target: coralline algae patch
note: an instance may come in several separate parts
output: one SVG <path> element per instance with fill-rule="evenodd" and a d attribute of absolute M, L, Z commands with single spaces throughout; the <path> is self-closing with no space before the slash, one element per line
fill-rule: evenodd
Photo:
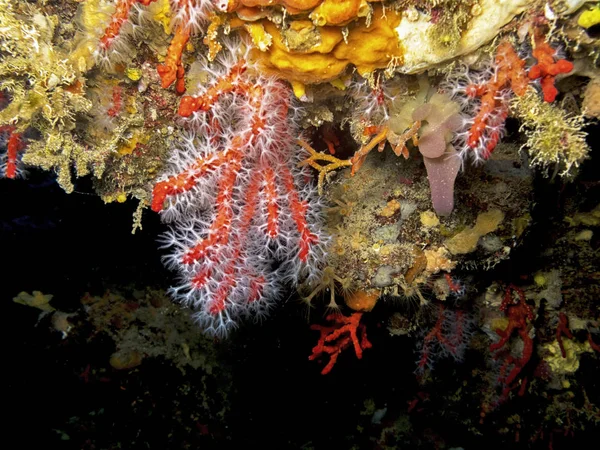
<path fill-rule="evenodd" d="M 328 186 L 327 198 L 334 207 L 329 210 L 328 227 L 334 236 L 329 263 L 335 272 L 352 280 L 352 284 L 363 289 L 379 289 L 390 295 L 409 295 L 415 288 L 428 282 L 432 278 L 456 269 L 490 268 L 507 257 L 527 228 L 531 201 L 531 178 L 528 169 L 521 167 L 517 150 L 514 146 L 501 145 L 485 167 L 479 168 L 477 176 L 459 176 L 457 183 L 457 208 L 450 217 L 438 217 L 432 210 L 429 188 L 424 168 L 419 158 L 399 159 L 390 152 L 369 155 L 363 167 L 352 177 L 349 168 L 341 173 L 336 181 Z"/>

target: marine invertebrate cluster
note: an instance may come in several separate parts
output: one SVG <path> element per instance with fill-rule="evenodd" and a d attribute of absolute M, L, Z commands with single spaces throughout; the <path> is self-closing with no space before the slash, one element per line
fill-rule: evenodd
<path fill-rule="evenodd" d="M 431 192 L 432 205 L 437 214 L 444 216 L 450 214 L 454 207 L 454 188 L 455 180 L 462 165 L 459 155 L 451 142 L 455 132 L 461 128 L 461 120 L 458 109 L 458 105 L 450 100 L 445 94 L 434 93 L 425 104 L 415 109 L 411 114 L 415 124 L 426 123 L 419 131 L 419 138 L 415 142 L 418 146 L 419 151 L 423 157 Z"/>
<path fill-rule="evenodd" d="M 27 151 L 22 154 L 22 163 L 58 171 L 60 184 L 69 192 L 73 189 L 71 178 L 71 167 L 75 165 L 80 176 L 93 171 L 97 174 L 102 172 L 107 152 L 85 152 L 82 144 L 73 138 L 71 132 L 75 128 L 77 119 L 90 110 L 93 104 L 84 96 L 85 79 L 67 52 L 52 43 L 57 25 L 57 18 L 43 15 L 33 6 L 28 4 L 14 5 L 11 1 L 3 0 L 0 4 L 0 18 L 6 31 L 0 40 L 0 90 L 9 99 L 7 104 L 0 112 L 0 126 L 11 127 L 15 136 L 29 129 L 35 129 L 43 136 L 43 140 L 30 140 Z M 27 17 L 36 18 L 27 24 Z"/>
<path fill-rule="evenodd" d="M 131 10 L 139 4 L 147 6 L 156 0 L 119 0 L 112 5 L 94 5 L 90 1 L 90 8 L 97 8 L 96 14 L 103 13 L 106 15 L 107 25 L 99 37 L 97 47 L 94 51 L 94 58 L 99 62 L 106 65 L 111 65 L 118 60 L 122 61 L 127 59 L 128 47 L 126 34 L 130 33 L 134 30 L 123 30 L 127 26 L 132 29 L 132 22 L 130 16 Z"/>
<path fill-rule="evenodd" d="M 237 19 L 230 22 L 250 21 L 259 26 L 270 36 L 269 43 L 253 55 L 264 64 L 266 70 L 294 82 L 303 84 L 330 81 L 342 75 L 347 66 L 354 65 L 362 76 L 371 73 L 376 69 L 390 68 L 405 73 L 418 73 L 458 56 L 474 51 L 495 37 L 499 30 L 517 15 L 531 5 L 532 0 L 507 0 L 500 2 L 492 0 L 481 0 L 477 2 L 418 2 L 406 1 L 380 5 L 352 1 L 336 2 L 294 2 L 294 6 L 286 9 L 286 16 L 293 16 L 289 28 L 276 26 L 282 16 L 277 11 L 277 2 L 270 2 L 261 9 L 240 8 L 236 11 Z M 344 21 L 331 20 L 331 16 L 321 13 L 320 9 L 328 7 L 342 14 Z M 312 9 L 310 20 L 296 19 L 293 15 Z M 297 3 L 304 4 L 296 10 Z"/>
<path fill-rule="evenodd" d="M 176 90 L 180 95 L 185 91 L 184 70 L 182 62 L 182 53 L 192 34 L 198 33 L 201 28 L 206 25 L 208 18 L 214 7 L 213 2 L 206 0 L 185 0 L 171 2 L 172 6 L 174 10 L 172 27 L 175 29 L 175 33 L 170 43 L 164 63 L 158 65 L 157 70 L 161 78 L 161 84 L 163 88 L 169 88 L 176 80 Z"/>

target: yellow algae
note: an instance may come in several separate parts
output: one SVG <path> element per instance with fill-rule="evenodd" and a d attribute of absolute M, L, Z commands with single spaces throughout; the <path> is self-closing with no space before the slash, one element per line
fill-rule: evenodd
<path fill-rule="evenodd" d="M 125 350 L 119 350 L 113 354 L 110 358 L 109 362 L 112 367 L 118 370 L 124 370 L 131 369 L 138 366 L 142 363 L 143 357 L 138 351 L 134 350 L 129 351 Z"/>
<path fill-rule="evenodd" d="M 117 151 L 121 155 L 127 155 L 132 153 L 136 148 L 138 144 L 143 145 L 147 144 L 149 140 L 149 136 L 140 129 L 136 129 L 133 133 L 132 137 L 119 146 Z"/>
<path fill-rule="evenodd" d="M 344 82 L 344 77 L 343 77 L 330 81 L 330 84 L 337 89 L 343 91 L 347 89 L 347 86 L 345 80 Z"/>
<path fill-rule="evenodd" d="M 110 24 L 111 16 L 114 10 L 114 5 L 100 0 L 86 0 L 80 4 L 77 15 L 77 23 L 80 30 L 76 37 L 77 44 L 75 48 L 69 55 L 69 61 L 83 72 L 92 68 L 95 64 L 94 53 L 97 48 L 102 31 Z"/>
<path fill-rule="evenodd" d="M 271 35 L 265 31 L 265 29 L 263 25 L 259 23 L 247 23 L 245 27 L 252 40 L 254 45 L 261 51 L 265 51 L 271 46 L 273 39 Z"/>
<path fill-rule="evenodd" d="M 130 80 L 134 81 L 138 81 L 141 79 L 142 73 L 141 69 L 137 68 L 128 68 L 125 70 L 125 74 Z"/>
<path fill-rule="evenodd" d="M 438 226 L 440 223 L 438 216 L 433 211 L 427 210 L 429 211 L 423 211 L 420 215 L 420 220 L 422 225 L 426 228 L 432 228 Z"/>
<path fill-rule="evenodd" d="M 490 326 L 492 330 L 504 330 L 508 328 L 509 322 L 508 318 L 504 317 L 498 317 L 491 320 Z"/>
<path fill-rule="evenodd" d="M 593 231 L 588 229 L 584 230 L 583 230 L 574 236 L 573 240 L 578 241 L 589 241 L 592 239 L 593 235 Z"/>
<path fill-rule="evenodd" d="M 56 311 L 52 316 L 51 322 L 54 329 L 62 334 L 63 339 L 67 337 L 70 331 L 72 330 L 73 326 L 68 320 L 70 316 L 75 316 L 75 314 L 71 314 L 60 311 Z"/>
<path fill-rule="evenodd" d="M 380 212 L 379 214 L 384 217 L 390 217 L 396 213 L 400 208 L 401 206 L 397 199 L 391 199 L 386 205 Z"/>
<path fill-rule="evenodd" d="M 504 218 L 504 213 L 498 209 L 494 209 L 480 214 L 477 218 L 476 223 L 473 227 L 463 230 L 445 242 L 445 245 L 452 254 L 466 254 L 475 250 L 480 237 L 490 233 L 496 230 Z"/>
<path fill-rule="evenodd" d="M 433 274 L 443 271 L 449 272 L 456 267 L 456 263 L 450 259 L 448 252 L 444 247 L 440 247 L 436 249 L 428 249 L 424 251 L 424 254 L 427 262 L 426 269 L 429 272 Z"/>
<path fill-rule="evenodd" d="M 291 22 L 288 28 L 281 30 L 282 34 L 282 38 L 289 50 L 305 52 L 318 45 L 321 41 L 321 34 L 318 28 L 311 22 L 307 20 L 296 20 Z"/>
<path fill-rule="evenodd" d="M 149 5 L 149 10 L 152 15 L 153 20 L 161 24 L 166 35 L 171 34 L 171 10 L 169 0 L 159 0 L 154 2 Z"/>
<path fill-rule="evenodd" d="M 245 23 L 261 24 L 273 38 L 273 43 L 267 51 L 255 50 L 253 57 L 262 62 L 268 72 L 291 81 L 297 81 L 307 84 L 319 83 L 333 80 L 349 65 L 354 65 L 363 76 L 376 70 L 388 68 L 386 75 L 390 76 L 395 70 L 405 73 L 420 73 L 452 59 L 472 52 L 494 39 L 502 27 L 533 4 L 533 0 L 480 0 L 474 8 L 463 6 L 448 22 L 434 22 L 428 14 L 416 12 L 402 21 L 402 12 L 363 0 L 326 0 L 322 2 L 315 2 L 315 8 L 309 13 L 309 19 L 292 20 L 283 28 L 275 21 L 260 14 L 246 20 L 241 16 L 233 16 L 229 23 L 230 28 L 239 28 Z M 294 19 L 294 11 L 301 11 L 287 8 Z M 276 3 L 270 2 L 264 5 L 272 5 Z"/>
<path fill-rule="evenodd" d="M 303 83 L 297 82 L 291 82 L 292 89 L 296 98 L 301 99 L 305 97 L 306 93 L 306 87 Z"/>
<path fill-rule="evenodd" d="M 591 211 L 587 212 L 578 212 L 572 217 L 565 217 L 565 221 L 571 226 L 575 226 L 582 225 L 591 227 L 600 226 L 600 204 Z"/>
<path fill-rule="evenodd" d="M 539 272 L 534 275 L 534 282 L 537 286 L 542 287 L 546 285 L 547 284 L 547 280 L 546 277 L 543 273 Z"/>
<path fill-rule="evenodd" d="M 577 23 L 582 27 L 587 29 L 599 24 L 600 24 L 600 5 L 596 5 L 595 7 L 589 10 L 583 12 L 579 17 Z"/>
<path fill-rule="evenodd" d="M 368 3 L 364 0 L 325 0 L 313 10 L 309 16 L 315 24 L 319 26 L 344 24 L 359 17 L 359 11 L 362 5 L 362 10 L 369 9 Z"/>
<path fill-rule="evenodd" d="M 53 295 L 49 294 L 45 295 L 40 291 L 33 291 L 32 294 L 25 292 L 21 292 L 15 297 L 13 299 L 14 302 L 19 304 L 36 308 L 46 312 L 56 311 L 49 303 L 52 299 Z"/>
<path fill-rule="evenodd" d="M 565 352 L 565 356 L 564 359 L 558 343 L 556 340 L 551 343 L 544 345 L 543 347 L 550 355 L 544 358 L 552 370 L 556 374 L 570 374 L 576 372 L 579 367 L 579 355 L 586 352 L 593 352 L 588 340 L 581 343 L 569 339 L 563 338 L 562 341 Z"/>
<path fill-rule="evenodd" d="M 583 114 L 571 114 L 543 100 L 533 87 L 529 87 L 525 95 L 515 97 L 511 102 L 511 109 L 514 115 L 522 122 L 520 129 L 528 139 L 523 147 L 528 149 L 531 159 L 531 163 L 544 169 L 551 165 L 557 166 L 563 176 L 569 173 L 573 168 L 577 168 L 583 161 L 589 157 L 590 148 L 586 141 L 587 133 L 583 130 L 585 121 Z M 560 145 L 555 144 L 560 141 Z"/>

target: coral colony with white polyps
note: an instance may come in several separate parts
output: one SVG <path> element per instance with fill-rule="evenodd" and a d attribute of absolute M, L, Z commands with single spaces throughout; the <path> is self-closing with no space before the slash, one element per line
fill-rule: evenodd
<path fill-rule="evenodd" d="M 213 64 L 205 66 L 201 69 L 210 74 L 211 82 L 199 86 L 194 95 L 182 97 L 178 113 L 184 118 L 188 130 L 171 156 L 169 168 L 154 188 L 152 207 L 155 211 L 162 211 L 163 218 L 172 224 L 171 232 L 165 238 L 165 245 L 172 250 L 166 261 L 180 272 L 180 284 L 171 290 L 175 298 L 194 309 L 196 319 L 210 334 L 223 335 L 234 326 L 239 316 L 262 317 L 279 296 L 283 283 L 318 279 L 327 239 L 320 227 L 320 202 L 311 183 L 311 174 L 296 165 L 302 158 L 302 149 L 295 143 L 300 134 L 290 113 L 291 91 L 281 82 L 258 75 L 243 56 L 236 60 L 235 51 L 241 44 L 236 42 Z"/>

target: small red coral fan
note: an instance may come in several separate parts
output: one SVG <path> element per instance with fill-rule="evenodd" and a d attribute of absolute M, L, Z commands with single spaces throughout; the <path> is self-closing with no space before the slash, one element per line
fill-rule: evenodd
<path fill-rule="evenodd" d="M 500 309 L 507 315 L 509 322 L 505 330 L 497 329 L 496 332 L 500 338 L 499 341 L 490 345 L 490 351 L 495 352 L 494 358 L 497 359 L 506 352 L 497 352 L 506 345 L 515 330 L 523 342 L 523 348 L 521 357 L 514 357 L 511 353 L 506 354 L 504 361 L 501 366 L 498 381 L 505 386 L 502 395 L 501 400 L 506 399 L 510 391 L 516 388 L 518 384 L 511 385 L 516 379 L 530 359 L 533 353 L 533 339 L 529 336 L 528 321 L 532 321 L 534 317 L 532 309 L 526 302 L 524 292 L 514 285 L 509 285 L 506 289 Z M 518 395 L 520 396 L 524 395 L 527 384 L 527 377 L 525 377 L 522 382 Z M 515 304 L 514 300 L 514 292 L 519 296 Z M 510 368 L 510 372 L 506 376 L 506 372 Z"/>
<path fill-rule="evenodd" d="M 123 107 L 123 89 L 119 86 L 114 86 L 113 89 L 111 101 L 112 105 L 107 111 L 107 115 L 110 117 L 115 117 L 119 115 Z"/>
<path fill-rule="evenodd" d="M 600 345 L 597 344 L 593 341 L 591 332 L 588 331 L 588 341 L 590 344 L 590 345 L 595 351 L 600 352 Z"/>
<path fill-rule="evenodd" d="M 157 71 L 161 79 L 161 86 L 166 89 L 176 81 L 176 92 L 182 95 L 185 91 L 185 70 L 183 66 L 182 59 L 183 51 L 189 40 L 191 32 L 189 26 L 181 25 L 177 27 L 174 37 L 169 46 L 167 54 L 164 63 L 157 66 Z"/>
<path fill-rule="evenodd" d="M 182 61 L 183 52 L 191 36 L 201 31 L 208 21 L 211 14 L 217 6 L 227 9 L 221 2 L 218 6 L 213 0 L 170 0 L 171 14 L 171 27 L 175 32 L 168 49 L 164 62 L 158 65 L 157 69 L 163 88 L 168 88 L 175 82 L 176 92 L 182 95 L 185 91 L 185 72 Z M 94 52 L 94 56 L 97 62 L 110 66 L 118 62 L 125 62 L 131 51 L 129 41 L 136 28 L 143 24 L 142 16 L 147 12 L 145 8 L 157 0 L 116 0 L 114 4 L 114 11 L 110 17 L 110 21 L 99 37 L 98 46 Z"/>
<path fill-rule="evenodd" d="M 534 58 L 537 60 L 537 64 L 533 65 L 528 72 L 528 76 L 530 80 L 535 80 L 540 79 L 541 88 L 543 93 L 544 101 L 549 103 L 554 101 L 559 91 L 555 88 L 555 79 L 557 75 L 569 73 L 573 70 L 573 63 L 564 59 L 556 59 L 557 51 L 540 35 L 534 36 L 535 47 L 532 53 Z"/>
<path fill-rule="evenodd" d="M 131 24 L 131 11 L 137 3 L 146 7 L 157 0 L 117 0 L 114 5 L 114 11 L 110 17 L 110 21 L 105 29 L 99 39 L 98 46 L 94 53 L 95 59 L 99 62 L 109 65 L 117 61 L 121 61 L 129 51 L 127 39 L 124 35 L 129 33 L 124 33 L 124 28 L 126 24 Z"/>
<path fill-rule="evenodd" d="M 336 313 L 330 314 L 326 317 L 326 321 L 331 322 L 332 326 L 312 325 L 310 329 L 320 331 L 320 337 L 318 343 L 312 350 L 309 360 L 314 360 L 327 353 L 331 358 L 328 363 L 320 373 L 324 375 L 330 372 L 335 364 L 340 353 L 352 343 L 354 347 L 355 353 L 358 359 L 362 359 L 362 351 L 372 347 L 372 345 L 367 338 L 365 325 L 359 323 L 363 313 L 357 312 L 348 317 Z M 360 342 L 359 340 L 358 333 L 360 333 Z"/>
<path fill-rule="evenodd" d="M 26 146 L 21 133 L 15 132 L 15 127 L 8 125 L 0 126 L 0 148 L 5 147 L 7 152 L 0 154 L 0 178 L 6 177 L 4 178 L 14 179 L 24 174 L 24 171 L 21 167 L 20 154 Z"/>
<path fill-rule="evenodd" d="M 485 84 L 467 86 L 467 96 L 480 98 L 480 108 L 468 133 L 467 146 L 476 152 L 480 152 L 483 159 L 488 159 L 498 143 L 503 132 L 505 119 L 508 115 L 508 88 L 521 97 L 526 92 L 528 81 L 525 75 L 524 68 L 525 62 L 521 60 L 510 43 L 505 41 L 498 46 L 495 62 L 496 68 L 495 75 Z"/>
<path fill-rule="evenodd" d="M 490 70 L 472 73 L 466 69 L 450 76 L 445 89 L 460 103 L 465 114 L 464 119 L 463 131 L 457 134 L 456 147 L 462 159 L 472 158 L 476 162 L 487 160 L 495 148 L 503 134 L 505 121 L 509 112 L 509 102 L 513 94 L 520 96 L 524 95 L 527 89 L 529 81 L 524 68 L 526 62 L 520 58 L 509 41 L 504 41 L 498 46 L 493 66 Z"/>
<path fill-rule="evenodd" d="M 157 66 L 157 71 L 161 79 L 161 86 L 166 89 L 175 82 L 175 89 L 178 94 L 182 94 L 186 91 L 185 80 L 185 71 L 182 60 L 184 50 L 191 36 L 200 31 L 202 26 L 207 23 L 212 12 L 218 5 L 221 10 L 226 7 L 220 3 L 207 0 L 171 0 L 171 4 L 174 11 L 172 25 L 175 32 L 168 49 L 164 63 Z"/>
<path fill-rule="evenodd" d="M 438 319 L 433 327 L 417 345 L 417 349 L 420 353 L 420 357 L 417 363 L 416 373 L 421 374 L 428 368 L 432 371 L 434 362 L 438 359 L 450 356 L 456 361 L 461 362 L 473 334 L 473 324 L 472 317 L 463 311 L 459 310 L 452 310 L 441 304 L 437 306 L 438 312 Z"/>

